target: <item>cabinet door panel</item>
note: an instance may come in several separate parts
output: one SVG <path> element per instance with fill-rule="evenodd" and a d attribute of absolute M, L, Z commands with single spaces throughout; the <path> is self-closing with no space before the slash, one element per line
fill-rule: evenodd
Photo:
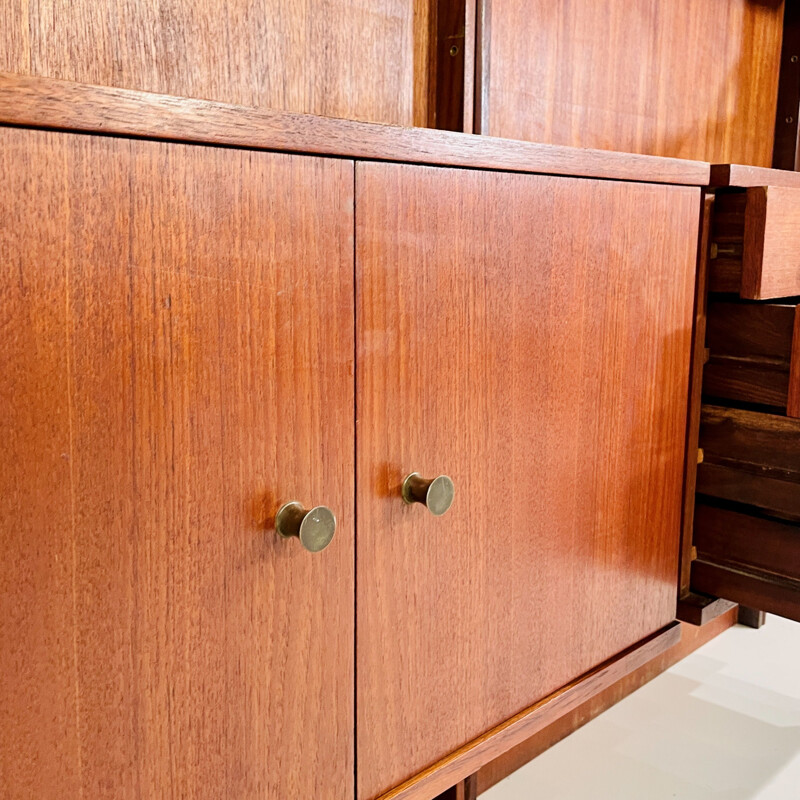
<path fill-rule="evenodd" d="M 357 304 L 357 643 L 358 798 L 372 798 L 666 624 L 674 618 L 695 266 L 700 199 L 697 189 L 380 164 L 356 165 Z M 436 518 L 419 505 L 405 506 L 399 497 L 402 479 L 413 470 L 427 477 L 447 473 L 455 482 L 455 500 L 446 515 Z"/>
<path fill-rule="evenodd" d="M 6 129 L 0 136 L 3 219 L 10 220 L 0 292 L 14 302 L 3 321 L 20 334 L 0 342 L 3 364 L 12 366 L 13 391 L 3 395 L 3 422 L 12 414 L 13 447 L 3 455 L 2 496 L 16 498 L 2 524 L 0 636 L 0 770 L 8 797 L 285 797 L 351 794 L 353 765 L 353 421 L 352 162 Z M 340 526 L 329 549 L 313 555 L 278 537 L 271 526 L 278 504 L 293 499 L 334 508 Z"/>

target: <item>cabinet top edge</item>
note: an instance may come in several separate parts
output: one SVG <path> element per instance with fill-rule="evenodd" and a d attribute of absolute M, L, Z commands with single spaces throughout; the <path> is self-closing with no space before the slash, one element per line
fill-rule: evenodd
<path fill-rule="evenodd" d="M 716 188 L 750 188 L 764 186 L 772 186 L 792 188 L 800 188 L 800 172 L 736 164 L 712 164 L 710 170 L 710 186 Z"/>
<path fill-rule="evenodd" d="M 232 105 L 218 102 L 149 93 L 135 90 L 90 85 L 55 79 L 0 72 L 0 124 L 168 140 L 370 160 L 412 163 L 698 186 L 707 185 L 711 166 L 704 162 L 519 141 L 438 130 L 402 127 Z"/>

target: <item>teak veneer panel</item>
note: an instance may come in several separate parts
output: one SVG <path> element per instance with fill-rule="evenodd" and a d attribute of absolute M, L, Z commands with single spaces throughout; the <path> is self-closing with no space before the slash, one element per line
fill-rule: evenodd
<path fill-rule="evenodd" d="M 357 797 L 376 797 L 674 619 L 700 199 L 699 189 L 372 163 L 356 164 L 358 577 L 357 588 Z M 432 517 L 422 506 L 403 506 L 400 482 L 410 472 L 451 475 L 456 488 L 454 505 L 444 517 Z"/>
<path fill-rule="evenodd" d="M 480 133 L 541 142 L 725 162 L 737 161 L 766 167 L 771 164 L 782 39 L 783 3 L 778 0 L 716 0 L 709 2 L 682 0 L 660 3 L 650 0 L 483 0 L 480 107 Z"/>
<path fill-rule="evenodd" d="M 753 299 L 763 299 L 787 297 L 800 294 L 800 188 L 776 186 L 748 187 L 745 217 L 741 297 Z"/>
<path fill-rule="evenodd" d="M 606 689 L 619 682 L 629 680 L 641 670 L 657 661 L 666 653 L 680 645 L 682 630 L 681 623 L 673 622 L 655 634 L 625 650 L 562 688 L 446 757 L 410 780 L 381 796 L 380 800 L 428 800 L 454 784 L 474 774 L 487 764 L 563 720 L 569 719 L 574 712 L 601 695 Z"/>
<path fill-rule="evenodd" d="M 421 0 L 373 0 L 353 3 L 346 0 L 227 0 L 223 3 L 203 0 L 4 0 L 0 6 L 0 70 L 7 72 L 298 112 L 407 125 L 414 122 L 415 49 L 427 43 L 415 41 L 415 10 Z"/>
<path fill-rule="evenodd" d="M 484 792 L 571 733 L 590 721 L 730 627 L 736 624 L 738 608 L 729 602 L 717 601 L 725 610 L 700 628 L 687 623 L 682 624 L 680 640 L 642 666 L 588 698 L 581 704 L 517 746 L 480 769 L 478 775 L 478 786 L 479 794 Z"/>
<path fill-rule="evenodd" d="M 377 125 L 152 94 L 0 73 L 0 123 L 187 141 L 262 149 L 368 159 L 449 165 L 490 169 L 696 185 L 706 185 L 710 173 L 707 163 L 512 141 L 445 131 Z"/>
<path fill-rule="evenodd" d="M 353 792 L 353 638 L 354 568 L 353 449 L 353 163 L 346 161 L 15 129 L 0 130 L 0 214 L 4 221 L 0 263 L 0 336 L 3 523 L 0 534 L 0 769 L 3 797 L 73 798 L 232 797 L 346 797 Z M 313 555 L 276 535 L 271 523 L 279 504 L 292 499 L 331 506 L 339 520 L 337 535 L 327 550 Z"/>

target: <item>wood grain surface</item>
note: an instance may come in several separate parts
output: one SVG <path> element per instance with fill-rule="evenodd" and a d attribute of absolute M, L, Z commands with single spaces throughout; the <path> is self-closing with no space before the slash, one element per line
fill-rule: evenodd
<path fill-rule="evenodd" d="M 718 0 L 714 2 L 675 0 L 666 4 L 643 0 L 482 0 L 483 14 L 480 132 L 488 135 L 570 145 L 763 166 L 771 166 L 782 37 L 783 3 L 779 0 Z"/>
<path fill-rule="evenodd" d="M 680 641 L 628 675 L 603 689 L 535 735 L 488 764 L 478 772 L 478 793 L 482 793 L 568 735 L 597 716 L 736 623 L 737 619 L 737 608 L 728 603 L 724 612 L 717 616 L 702 628 L 687 624 L 682 624 Z M 726 601 L 716 601 L 721 604 Z"/>
<path fill-rule="evenodd" d="M 704 496 L 754 507 L 774 516 L 790 520 L 800 521 L 800 420 L 753 411 L 704 405 L 700 434 L 700 444 L 704 452 L 704 461 L 698 469 L 697 492 Z"/>
<path fill-rule="evenodd" d="M 0 73 L 0 123 L 126 135 L 368 159 L 451 165 L 480 168 L 697 185 L 706 185 L 709 175 L 708 163 L 509 141 L 445 131 L 393 127 L 245 107 Z"/>
<path fill-rule="evenodd" d="M 800 188 L 776 186 L 748 188 L 745 219 L 741 297 L 757 299 L 779 298 L 800 295 Z"/>
<path fill-rule="evenodd" d="M 358 798 L 376 797 L 674 619 L 700 195 L 697 189 L 394 165 L 358 163 L 356 168 L 358 481 L 357 704 L 358 736 Z M 403 506 L 400 482 L 412 470 L 428 477 L 446 473 L 455 481 L 455 503 L 445 516 L 436 519 L 420 506 Z"/>
<path fill-rule="evenodd" d="M 0 570 L 0 798 L 76 798 L 345 797 L 353 792 L 353 238 L 353 162 L 5 128 L 0 134 L 2 248 L 0 294 L 2 387 L 0 491 L 4 498 Z M 334 508 L 340 526 L 329 549 L 313 555 L 276 535 L 271 523 L 279 503 L 294 500 Z"/>
<path fill-rule="evenodd" d="M 793 344 L 796 319 L 800 315 L 799 306 L 786 303 L 766 303 L 738 302 L 725 299 L 713 299 L 709 304 L 707 341 L 709 360 L 704 372 L 704 395 L 716 402 L 723 400 L 761 404 L 785 411 L 788 405 L 790 381 L 795 380 L 791 372 L 800 368 L 800 364 L 793 365 Z"/>
<path fill-rule="evenodd" d="M 427 800 L 446 788 L 471 775 L 488 763 L 544 730 L 558 720 L 567 718 L 576 710 L 614 684 L 625 679 L 678 645 L 681 639 L 682 629 L 681 623 L 673 622 L 653 635 L 625 650 L 562 688 L 446 757 L 410 780 L 381 796 L 380 800 Z"/>
<path fill-rule="evenodd" d="M 5 0 L 0 6 L 0 71 L 298 112 L 407 125 L 413 124 L 415 63 L 414 14 L 420 0 L 376 0 L 357 2 L 342 0 L 228 0 L 224 3 L 201 0 L 161 0 L 152 3 L 133 0 Z"/>
<path fill-rule="evenodd" d="M 697 471 L 697 459 L 702 401 L 702 390 L 706 356 L 706 339 L 709 269 L 709 242 L 715 207 L 715 196 L 711 193 L 704 193 L 702 203 L 702 214 L 700 222 L 700 234 L 698 238 L 697 271 L 695 284 L 694 319 L 688 402 L 681 538 L 678 581 L 679 618 L 683 618 L 680 614 L 680 602 L 687 594 L 689 589 L 693 528 L 694 500 Z"/>

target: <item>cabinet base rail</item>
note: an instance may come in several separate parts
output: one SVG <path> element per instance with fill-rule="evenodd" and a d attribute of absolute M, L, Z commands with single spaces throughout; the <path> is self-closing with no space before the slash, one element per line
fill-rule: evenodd
<path fill-rule="evenodd" d="M 604 688 L 618 681 L 641 667 L 679 642 L 681 637 L 681 624 L 674 621 L 656 633 L 628 648 L 572 682 L 477 738 L 397 787 L 381 796 L 379 800 L 422 800 L 434 797 L 475 772 L 486 764 L 545 728 L 556 719 L 566 714 Z"/>

